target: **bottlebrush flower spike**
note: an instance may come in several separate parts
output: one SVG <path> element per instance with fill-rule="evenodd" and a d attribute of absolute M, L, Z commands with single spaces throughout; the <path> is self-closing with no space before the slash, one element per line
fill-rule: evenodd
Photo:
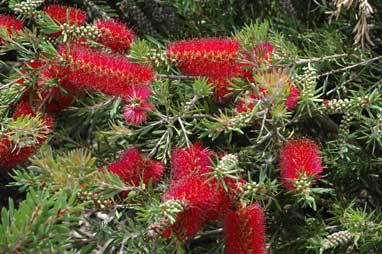
<path fill-rule="evenodd" d="M 290 90 L 290 94 L 285 102 L 285 104 L 288 110 L 291 111 L 297 106 L 299 97 L 300 95 L 300 90 L 298 88 L 294 87 L 293 86 Z"/>
<path fill-rule="evenodd" d="M 153 104 L 147 103 L 146 101 L 150 96 L 152 92 L 150 88 L 144 85 L 138 86 L 133 85 L 128 88 L 126 94 L 128 94 L 126 98 L 124 98 L 127 103 L 124 107 L 124 111 L 123 115 L 127 123 L 132 124 L 140 124 L 146 121 L 148 116 L 145 114 L 153 108 Z"/>
<path fill-rule="evenodd" d="M 112 163 L 107 166 L 108 171 L 117 175 L 118 175 L 123 182 L 128 185 L 133 185 L 138 186 L 142 180 L 144 184 L 148 184 L 150 180 L 154 183 L 158 182 L 162 176 L 164 172 L 164 166 L 159 162 L 151 159 L 143 155 L 135 148 L 131 148 L 124 152 L 119 160 Z"/>
<path fill-rule="evenodd" d="M 182 201 L 185 205 L 184 210 L 176 215 L 176 222 L 167 229 L 163 234 L 164 237 L 169 237 L 173 231 L 180 239 L 184 239 L 188 237 L 193 237 L 201 228 L 204 224 L 212 220 L 215 220 L 225 212 L 231 204 L 231 201 L 220 187 L 216 186 L 216 181 L 207 182 L 207 178 L 201 176 L 196 173 L 194 173 L 181 179 L 173 182 L 164 197 L 164 201 L 173 200 L 177 200 Z"/>
<path fill-rule="evenodd" d="M 115 51 L 122 53 L 129 50 L 132 42 L 135 38 L 134 33 L 122 23 L 115 20 L 101 20 L 96 23 L 96 27 L 101 31 L 101 33 L 98 39 L 98 42 Z"/>
<path fill-rule="evenodd" d="M 290 180 L 298 180 L 298 173 L 306 172 L 305 173 L 307 177 L 314 175 L 317 179 L 323 170 L 322 163 L 318 146 L 312 141 L 306 138 L 300 138 L 302 139 L 290 140 L 282 149 L 280 155 L 280 162 L 281 176 L 282 182 L 285 187 L 290 190 L 297 188 Z"/>
<path fill-rule="evenodd" d="M 73 84 L 77 84 L 79 88 L 86 89 L 97 90 L 110 95 L 128 98 L 131 92 L 130 85 L 146 85 L 154 79 L 154 72 L 148 66 L 132 63 L 122 56 L 113 56 L 73 43 L 69 47 L 61 46 L 59 49 L 59 53 L 62 59 L 67 62 L 68 68 L 61 70 L 65 73 L 65 77 L 67 81 Z"/>
<path fill-rule="evenodd" d="M 197 173 L 199 175 L 206 173 L 211 171 L 210 166 L 212 166 L 212 152 L 208 148 L 204 148 L 200 143 L 196 143 L 191 146 L 185 149 L 175 148 L 172 153 L 172 179 L 176 181 L 177 180 L 189 175 L 193 173 Z"/>
<path fill-rule="evenodd" d="M 61 24 L 65 24 L 66 23 L 72 26 L 74 25 L 79 26 L 81 26 L 86 20 L 86 12 L 83 11 L 79 9 L 62 5 L 55 4 L 47 6 L 43 10 L 43 12 L 50 16 L 51 18 Z"/>
<path fill-rule="evenodd" d="M 264 215 L 260 206 L 256 204 L 253 204 L 247 207 L 243 207 L 236 211 L 229 210 L 225 218 L 224 225 L 224 229 L 226 249 L 226 254 L 265 254 L 265 236 Z"/>
<path fill-rule="evenodd" d="M 169 59 L 176 60 L 180 69 L 187 75 L 214 77 L 228 76 L 225 73 L 230 72 L 231 66 L 235 66 L 237 57 L 238 57 L 240 45 L 237 41 L 231 39 L 209 38 L 204 39 L 179 41 L 169 44 L 167 48 L 167 55 Z"/>
<path fill-rule="evenodd" d="M 18 33 L 17 32 L 21 31 L 24 25 L 23 22 L 16 18 L 12 16 L 8 15 L 0 15 L 0 28 L 3 28 L 7 30 L 8 34 L 12 34 L 12 32 Z M 0 38 L 0 43 L 3 43 L 3 38 Z"/>
<path fill-rule="evenodd" d="M 17 126 L 18 128 L 17 135 L 21 135 L 20 134 L 24 128 L 18 125 L 26 125 L 27 130 L 33 129 L 38 131 L 37 136 L 31 144 L 27 145 L 25 144 L 22 146 L 13 142 L 12 137 L 13 134 L 12 129 L 6 130 L 4 132 L 0 137 L 0 166 L 6 169 L 10 169 L 14 167 L 27 161 L 31 155 L 35 153 L 46 139 L 48 135 L 52 130 L 53 126 L 53 120 L 50 116 L 46 115 L 42 115 L 36 119 L 31 119 L 37 117 L 33 110 L 29 104 L 28 100 L 22 99 L 16 107 L 16 109 L 13 115 L 13 119 L 18 122 Z M 29 136 L 30 136 L 30 132 L 27 132 Z M 18 118 L 22 118 L 21 120 Z"/>

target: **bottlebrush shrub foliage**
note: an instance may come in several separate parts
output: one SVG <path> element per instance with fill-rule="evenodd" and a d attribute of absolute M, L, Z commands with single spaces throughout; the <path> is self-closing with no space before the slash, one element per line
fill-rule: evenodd
<path fill-rule="evenodd" d="M 349 28 L 341 27 L 334 32 L 323 30 L 318 33 L 303 31 L 305 22 L 287 23 L 282 17 L 276 22 L 252 22 L 233 33 L 226 31 L 223 37 L 214 32 L 198 37 L 181 39 L 137 37 L 142 32 L 124 22 L 126 17 L 110 18 L 98 3 L 106 1 L 77 1 L 78 6 L 51 5 L 41 0 L 11 0 L 7 12 L 0 19 L 2 72 L 0 90 L 0 164 L 1 188 L 15 194 L 14 186 L 26 193 L 24 201 L 1 198 L 0 253 L 109 253 L 189 253 L 254 253 L 377 253 L 381 252 L 381 194 L 380 167 L 382 155 L 381 102 L 380 93 L 381 59 L 373 48 L 366 52 L 352 45 L 352 35 L 343 34 Z M 131 16 L 148 15 L 128 1 Z M 203 5 L 208 11 L 213 1 L 194 1 L 188 8 Z M 210 27 L 227 27 L 220 21 L 210 23 Z M 126 1 L 117 6 L 123 14 Z M 210 19 L 201 16 L 193 24 Z"/>

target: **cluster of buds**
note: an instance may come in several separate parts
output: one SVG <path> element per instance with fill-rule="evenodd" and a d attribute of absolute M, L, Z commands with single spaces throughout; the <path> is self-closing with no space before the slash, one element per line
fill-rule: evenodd
<path fill-rule="evenodd" d="M 310 66 L 308 66 L 303 68 L 303 72 L 305 72 L 301 75 L 297 75 L 297 77 L 295 77 L 293 82 L 297 83 L 302 88 L 301 92 L 301 96 L 302 100 L 307 101 L 308 101 L 313 104 L 315 102 L 315 98 L 317 82 L 318 77 L 317 72 L 315 69 Z"/>
<path fill-rule="evenodd" d="M 216 168 L 215 169 L 216 172 L 220 172 L 221 175 L 226 175 L 237 171 L 238 165 L 238 161 L 239 163 L 237 156 L 232 154 L 226 154 L 228 155 L 224 155 L 220 160 Z"/>
<path fill-rule="evenodd" d="M 241 113 L 237 114 L 232 117 L 226 116 L 228 115 L 222 115 L 216 118 L 217 124 L 217 126 L 213 129 L 218 132 L 223 131 L 231 132 L 229 131 L 239 130 L 252 124 L 253 122 L 253 116 L 251 112 L 247 112 L 245 113 Z"/>
<path fill-rule="evenodd" d="M 298 174 L 298 179 L 294 181 L 293 181 L 295 188 L 295 192 L 304 199 L 308 199 L 311 195 L 311 193 L 312 177 L 308 177 L 305 172 Z"/>
<path fill-rule="evenodd" d="M 349 243 L 354 237 L 354 235 L 350 232 L 346 230 L 342 231 L 340 231 L 329 235 L 326 239 L 323 240 L 322 245 L 322 250 L 324 250 L 334 248 L 338 246 L 343 246 Z"/>
<path fill-rule="evenodd" d="M 167 218 L 170 223 L 174 223 L 176 220 L 176 215 L 184 210 L 185 206 L 185 203 L 181 200 L 176 200 L 170 199 L 160 205 L 161 212 L 164 217 Z"/>
<path fill-rule="evenodd" d="M 107 208 L 111 206 L 112 204 L 112 200 L 110 199 L 101 198 L 100 199 L 99 194 L 89 191 L 79 191 L 78 194 L 79 199 L 85 202 L 90 202 L 91 204 L 97 208 L 102 210 Z"/>
<path fill-rule="evenodd" d="M 167 56 L 167 52 L 159 49 L 150 49 L 150 50 L 148 53 L 147 57 L 156 67 L 164 65 L 167 67 L 168 70 L 170 68 L 170 64 L 174 64 L 176 63 L 176 59 L 174 58 L 169 59 Z"/>
<path fill-rule="evenodd" d="M 62 30 L 62 33 L 64 37 L 64 42 L 69 39 L 74 40 L 82 38 L 86 38 L 88 39 L 95 40 L 99 37 L 101 33 L 97 28 L 96 26 L 92 25 L 76 26 L 72 26 L 67 23 L 65 23 L 60 26 L 60 30 Z"/>
<path fill-rule="evenodd" d="M 39 6 L 45 2 L 45 0 L 28 0 L 18 3 L 16 3 L 13 7 L 14 11 L 23 15 L 28 16 L 32 16 L 35 12 L 35 11 Z"/>
<path fill-rule="evenodd" d="M 347 111 L 351 108 L 363 108 L 369 104 L 370 100 L 368 96 L 363 96 L 365 97 L 358 97 L 354 99 L 336 99 L 324 101 L 324 104 L 321 106 L 320 111 L 327 114 L 338 114 L 343 113 Z"/>
<path fill-rule="evenodd" d="M 268 189 L 266 185 L 261 183 L 251 182 L 249 182 L 244 185 L 243 186 L 243 194 L 244 196 L 249 195 L 264 195 L 268 193 Z"/>
<path fill-rule="evenodd" d="M 346 112 L 343 116 L 343 117 L 340 124 L 338 133 L 340 137 L 340 138 L 344 139 L 349 134 L 350 130 L 349 131 L 350 125 L 351 123 L 353 118 L 353 114 L 349 112 Z"/>

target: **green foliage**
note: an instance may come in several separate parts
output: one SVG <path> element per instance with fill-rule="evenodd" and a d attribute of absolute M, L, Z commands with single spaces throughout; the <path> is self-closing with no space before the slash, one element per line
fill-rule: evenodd
<path fill-rule="evenodd" d="M 127 125 L 122 116 L 124 100 L 89 90 L 74 98 L 74 104 L 59 114 L 53 114 L 56 127 L 48 143 L 27 163 L 9 172 L 14 182 L 8 184 L 27 194 L 25 200 L 10 201 L 2 210 L 0 229 L 0 253 L 93 253 L 212 253 L 225 253 L 221 222 L 211 223 L 201 230 L 195 238 L 182 242 L 175 238 L 163 239 L 160 235 L 184 208 L 183 202 L 161 201 L 170 181 L 171 155 L 174 147 L 186 147 L 198 140 L 215 151 L 226 155 L 217 161 L 208 179 L 216 180 L 227 189 L 225 178 L 245 178 L 246 183 L 237 183 L 243 192 L 235 198 L 244 203 L 258 202 L 267 213 L 267 244 L 270 254 L 331 253 L 382 253 L 381 171 L 382 157 L 381 50 L 379 32 L 381 24 L 380 1 L 367 1 L 376 12 L 367 18 L 369 38 L 374 44 L 372 48 L 366 37 L 357 37 L 357 44 L 364 40 L 363 48 L 354 43 L 353 27 L 360 20 L 359 1 L 347 1 L 355 3 L 348 9 L 342 7 L 338 18 L 329 23 L 326 12 L 337 9 L 328 1 L 223 0 L 219 1 L 157 1 L 135 0 L 116 1 L 94 0 L 58 1 L 67 4 L 76 3 L 88 11 L 89 23 L 82 27 L 61 26 L 40 11 L 42 1 L 10 0 L 6 12 L 14 10 L 22 17 L 26 25 L 22 32 L 9 34 L 3 28 L 0 34 L 4 41 L 1 47 L 0 121 L 2 129 L 18 147 L 34 145 L 46 127 L 39 117 L 10 118 L 23 93 L 37 87 L 39 70 L 28 66 L 29 61 L 41 59 L 47 61 L 57 58 L 56 46 L 84 37 L 92 41 L 90 46 L 103 50 L 101 45 L 93 41 L 100 32 L 89 32 L 95 18 L 117 17 L 135 29 L 140 38 L 134 41 L 126 57 L 133 62 L 150 65 L 157 73 L 152 84 L 153 94 L 148 101 L 156 107 L 148 114 L 148 121 L 141 125 Z M 175 38 L 224 37 L 231 35 L 239 41 L 242 50 L 252 50 L 258 43 L 269 42 L 276 48 L 271 60 L 273 68 L 262 64 L 254 69 L 254 82 L 249 82 L 241 78 L 230 79 L 232 100 L 222 105 L 212 101 L 214 87 L 210 80 L 185 76 L 166 55 L 166 44 Z M 300 137 L 312 138 L 320 146 L 325 176 L 311 186 L 312 178 L 298 183 L 300 188 L 287 193 L 280 183 L 278 159 L 280 149 L 287 140 Z M 157 185 L 140 183 L 137 187 L 123 183 L 120 178 L 104 169 L 106 165 L 119 158 L 121 151 L 133 146 L 153 159 L 157 159 L 166 164 L 166 174 Z M 255 91 L 260 97 L 248 112 L 238 113 L 234 106 L 246 95 L 245 90 Z M 290 83 L 300 89 L 298 107 L 289 112 L 284 104 Z M 61 89 L 58 78 L 45 80 L 48 88 Z M 269 96 L 264 96 L 258 87 L 267 86 Z M 62 29 L 62 35 L 53 39 L 48 36 Z M 240 62 L 250 62 L 243 53 Z"/>
<path fill-rule="evenodd" d="M 19 204 L 17 209 L 11 199 L 9 202 L 9 207 L 1 209 L 0 240 L 0 253 L 8 254 L 13 253 L 43 253 L 48 252 L 53 249 L 58 252 L 62 253 L 71 249 L 70 241 L 67 240 L 70 238 L 70 227 L 78 222 L 78 214 L 82 211 L 82 206 L 75 203 L 76 199 L 76 189 L 71 190 L 73 194 L 69 195 L 64 191 L 60 191 L 52 195 L 47 188 L 45 191 L 36 191 L 32 190 L 27 194 L 26 199 Z"/>

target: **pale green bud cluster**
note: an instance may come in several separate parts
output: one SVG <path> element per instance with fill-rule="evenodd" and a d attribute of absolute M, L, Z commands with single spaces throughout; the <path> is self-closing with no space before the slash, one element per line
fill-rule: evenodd
<path fill-rule="evenodd" d="M 19 13 L 26 16 L 32 16 L 35 12 L 35 11 L 39 6 L 45 2 L 45 0 L 27 0 L 20 3 L 15 4 L 13 8 L 15 12 Z"/>
<path fill-rule="evenodd" d="M 324 113 L 330 114 L 334 114 L 343 113 L 347 111 L 351 108 L 362 108 L 369 104 L 369 99 L 368 95 L 363 97 L 358 97 L 354 99 L 336 99 L 330 100 L 322 105 L 321 110 Z"/>
<path fill-rule="evenodd" d="M 346 230 L 344 231 L 340 231 L 332 234 L 328 236 L 327 237 L 323 242 L 322 245 L 322 249 L 326 250 L 327 249 L 334 248 L 338 246 L 342 246 L 348 243 L 353 239 L 354 235 L 348 231 Z"/>
<path fill-rule="evenodd" d="M 162 213 L 164 217 L 168 219 L 171 223 L 174 223 L 176 219 L 175 219 L 177 214 L 183 211 L 185 206 L 184 202 L 183 202 L 179 200 L 175 200 L 171 199 L 161 204 L 160 207 Z"/>
<path fill-rule="evenodd" d="M 78 194 L 79 199 L 86 202 L 86 201 L 90 201 L 92 205 L 102 210 L 108 208 L 112 204 L 112 200 L 110 199 L 104 199 L 99 197 L 96 193 L 88 191 L 79 191 Z"/>
<path fill-rule="evenodd" d="M 68 24 L 64 23 L 66 24 L 62 24 L 60 28 L 61 28 L 64 37 L 64 41 L 65 41 L 70 38 L 71 39 L 87 38 L 92 40 L 96 40 L 100 35 L 101 33 L 99 29 L 93 25 L 77 26 L 72 26 Z"/>

